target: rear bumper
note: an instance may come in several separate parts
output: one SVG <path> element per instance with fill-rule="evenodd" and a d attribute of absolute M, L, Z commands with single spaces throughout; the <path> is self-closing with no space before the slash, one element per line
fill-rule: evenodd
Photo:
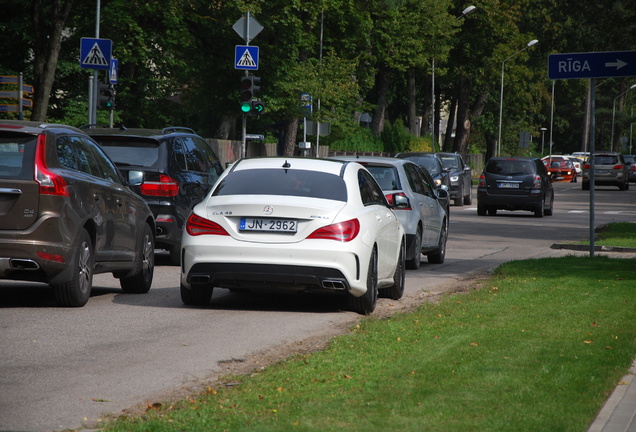
<path fill-rule="evenodd" d="M 541 193 L 531 193 L 523 195 L 493 194 L 489 194 L 487 190 L 479 187 L 477 197 L 479 206 L 498 209 L 513 210 L 526 210 L 531 211 L 533 210 L 542 203 L 543 197 Z"/>

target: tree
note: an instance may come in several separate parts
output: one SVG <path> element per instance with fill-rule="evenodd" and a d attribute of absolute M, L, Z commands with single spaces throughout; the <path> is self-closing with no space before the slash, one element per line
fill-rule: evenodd
<path fill-rule="evenodd" d="M 45 121 L 49 104 L 49 100 L 54 81 L 57 64 L 62 42 L 64 27 L 72 6 L 72 0 L 52 0 L 45 2 L 41 0 L 32 0 L 33 23 L 32 27 L 35 33 L 33 48 L 34 80 L 33 106 L 31 119 L 37 121 Z"/>

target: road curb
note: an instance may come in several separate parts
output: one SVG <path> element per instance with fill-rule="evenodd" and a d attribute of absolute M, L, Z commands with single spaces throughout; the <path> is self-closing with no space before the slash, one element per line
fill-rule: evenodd
<path fill-rule="evenodd" d="M 622 247 L 613 246 L 595 245 L 593 251 L 604 252 L 631 253 L 636 253 L 636 248 Z M 551 249 L 562 249 L 578 251 L 590 251 L 590 245 L 578 244 L 573 244 L 555 243 L 550 246 Z"/>

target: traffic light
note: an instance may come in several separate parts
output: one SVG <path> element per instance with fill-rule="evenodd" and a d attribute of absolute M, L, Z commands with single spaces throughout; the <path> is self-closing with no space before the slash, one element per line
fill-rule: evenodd
<path fill-rule="evenodd" d="M 260 115 L 264 110 L 264 105 L 262 102 L 255 99 L 256 95 L 260 90 L 260 85 L 261 78 L 250 74 L 241 78 L 240 93 L 240 105 L 242 113 L 249 115 Z"/>
<path fill-rule="evenodd" d="M 115 108 L 115 89 L 113 84 L 108 84 L 102 83 L 98 81 L 98 108 L 112 110 Z"/>

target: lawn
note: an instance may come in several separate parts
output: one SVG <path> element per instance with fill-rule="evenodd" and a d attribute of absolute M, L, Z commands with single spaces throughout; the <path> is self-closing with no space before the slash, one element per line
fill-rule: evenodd
<path fill-rule="evenodd" d="M 439 303 L 426 303 L 415 311 L 398 314 L 388 319 L 367 318 L 345 335 L 334 338 L 325 350 L 309 354 L 297 355 L 248 375 L 229 376 L 210 386 L 207 392 L 178 401 L 162 401 L 141 416 L 126 416 L 102 426 L 108 431 L 451 431 L 586 431 L 604 402 L 636 357 L 636 259 L 568 257 L 510 262 L 499 267 L 490 279 L 477 283 L 468 292 L 446 296 Z"/>

